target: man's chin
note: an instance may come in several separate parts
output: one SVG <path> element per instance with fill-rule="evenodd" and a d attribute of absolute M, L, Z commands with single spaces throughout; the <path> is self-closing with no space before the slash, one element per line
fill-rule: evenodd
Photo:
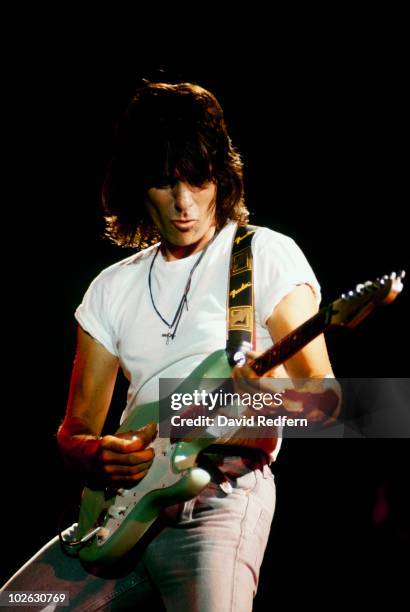
<path fill-rule="evenodd" d="M 164 237 L 164 241 L 171 247 L 187 248 L 189 251 L 189 247 L 194 248 L 201 243 L 205 245 L 208 241 L 206 237 L 208 234 L 211 228 L 208 227 L 204 229 L 199 227 L 196 223 L 195 226 L 188 229 L 177 229 L 176 227 L 172 226 Z"/>
<path fill-rule="evenodd" d="M 168 242 L 169 242 L 178 246 L 189 246 L 201 240 L 201 234 L 193 228 L 189 228 L 185 229 L 175 229 L 170 234 Z"/>

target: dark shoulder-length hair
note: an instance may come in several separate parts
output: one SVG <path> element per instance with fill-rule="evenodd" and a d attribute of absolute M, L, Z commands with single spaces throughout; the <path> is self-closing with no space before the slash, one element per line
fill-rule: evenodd
<path fill-rule="evenodd" d="M 231 220 L 244 224 L 248 221 L 248 212 L 244 204 L 242 162 L 228 135 L 221 107 L 214 95 L 199 85 L 188 83 L 172 84 L 151 82 L 138 89 L 117 127 L 116 138 L 113 155 L 103 184 L 102 195 L 106 226 L 105 235 L 119 246 L 144 248 L 160 238 L 158 231 L 149 216 L 145 204 L 147 190 L 151 187 L 159 187 L 171 184 L 174 180 L 182 180 L 194 186 L 200 186 L 210 181 L 216 183 L 216 220 L 218 230 Z"/>

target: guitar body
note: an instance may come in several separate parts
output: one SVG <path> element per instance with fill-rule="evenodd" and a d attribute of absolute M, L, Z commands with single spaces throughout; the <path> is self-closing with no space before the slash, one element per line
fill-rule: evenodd
<path fill-rule="evenodd" d="M 80 549 L 79 556 L 84 562 L 109 565 L 131 550 L 154 522 L 163 508 L 172 504 L 191 499 L 200 493 L 207 485 L 210 479 L 208 472 L 196 466 L 197 457 L 199 452 L 215 441 L 214 437 L 204 434 L 204 436 L 191 442 L 180 441 L 173 443 L 168 439 L 157 437 L 152 445 L 155 451 L 155 457 L 148 473 L 143 480 L 130 489 L 119 489 L 114 495 L 103 491 L 84 488 L 82 496 L 78 525 L 78 537 L 83 537 L 98 526 L 102 527 L 96 536 Z M 219 350 L 208 356 L 175 391 L 179 393 L 192 393 L 196 390 L 209 389 L 206 383 L 207 379 L 226 379 L 230 377 L 231 371 L 225 350 Z M 160 419 L 159 402 L 152 402 L 137 407 L 120 426 L 117 433 L 136 430 L 153 421 L 159 423 Z"/>

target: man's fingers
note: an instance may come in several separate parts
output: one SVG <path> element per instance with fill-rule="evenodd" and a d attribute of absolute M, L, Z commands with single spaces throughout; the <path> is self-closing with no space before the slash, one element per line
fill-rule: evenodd
<path fill-rule="evenodd" d="M 101 455 L 102 459 L 105 464 L 132 465 L 136 465 L 148 461 L 152 461 L 154 454 L 154 450 L 151 448 L 135 452 L 127 452 L 126 454 L 122 453 L 114 452 L 109 450 L 103 449 Z"/>
<path fill-rule="evenodd" d="M 251 360 L 255 359 L 263 353 L 260 351 L 248 351 L 246 354 L 247 360 Z"/>
<path fill-rule="evenodd" d="M 155 438 L 158 432 L 157 422 L 151 422 L 146 425 L 135 432 L 136 435 L 141 438 L 141 439 L 146 446 Z"/>
<path fill-rule="evenodd" d="M 251 367 L 251 366 L 246 363 L 242 366 L 235 366 L 232 371 L 232 376 L 234 379 L 247 378 L 258 378 L 258 376 Z"/>
<path fill-rule="evenodd" d="M 107 450 L 119 453 L 127 453 L 140 451 L 146 447 L 156 437 L 157 431 L 157 425 L 154 421 L 135 431 L 132 431 L 119 433 L 113 436 L 111 435 L 104 436 L 101 441 L 101 447 L 103 450 Z"/>
<path fill-rule="evenodd" d="M 134 474 L 138 474 L 142 472 L 147 472 L 151 465 L 152 461 L 141 463 L 135 465 L 129 466 L 120 465 L 112 464 L 107 464 L 103 467 L 106 474 L 114 476 L 115 475 L 122 475 L 131 476 Z"/>
<path fill-rule="evenodd" d="M 107 435 L 102 438 L 101 443 L 101 447 L 103 451 L 111 451 L 117 453 L 127 453 L 139 451 L 143 448 L 144 442 L 140 437 L 136 436 L 134 440 L 126 439 L 122 439 L 116 436 Z"/>

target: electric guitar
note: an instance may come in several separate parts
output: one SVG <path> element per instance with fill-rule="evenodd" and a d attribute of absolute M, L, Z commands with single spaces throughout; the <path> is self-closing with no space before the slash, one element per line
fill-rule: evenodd
<path fill-rule="evenodd" d="M 75 549 L 83 562 L 104 567 L 114 563 L 133 548 L 156 520 L 163 507 L 193 498 L 205 488 L 210 480 L 210 474 L 196 465 L 199 452 L 218 440 L 209 434 L 187 441 L 157 437 L 152 444 L 155 451 L 155 457 L 147 475 L 132 488 L 112 490 L 95 490 L 83 488 L 76 538 L 69 541 L 59 536 L 65 546 Z M 317 336 L 330 328 L 339 326 L 353 328 L 359 323 L 378 305 L 391 303 L 402 290 L 405 272 L 391 274 L 373 282 L 367 281 L 323 308 L 314 316 L 250 363 L 254 371 L 260 376 L 288 359 Z M 198 388 L 198 381 L 202 381 L 205 389 L 207 379 L 231 379 L 232 368 L 225 350 L 218 350 L 208 356 L 176 390 L 176 392 L 191 393 Z M 136 430 L 153 421 L 159 422 L 160 402 L 152 402 L 137 407 L 120 426 L 117 433 Z"/>

